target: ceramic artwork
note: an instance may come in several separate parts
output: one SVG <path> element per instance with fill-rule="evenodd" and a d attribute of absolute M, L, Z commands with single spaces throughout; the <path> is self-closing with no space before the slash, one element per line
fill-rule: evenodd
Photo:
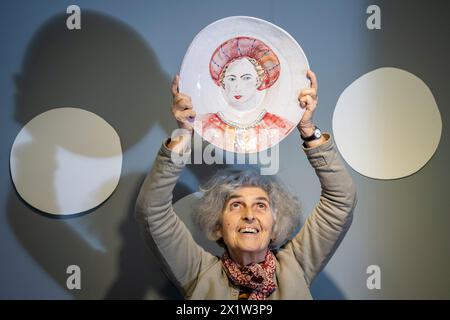
<path fill-rule="evenodd" d="M 294 38 L 278 26 L 257 18 L 241 16 L 223 18 L 209 25 L 199 32 L 192 42 L 183 60 L 180 73 L 180 92 L 190 95 L 197 115 L 194 122 L 194 130 L 206 140 L 216 146 L 227 151 L 239 153 L 249 153 L 260 152 L 277 144 L 293 130 L 301 119 L 303 111 L 299 106 L 298 97 L 300 91 L 310 85 L 306 75 L 309 65 L 304 52 Z"/>

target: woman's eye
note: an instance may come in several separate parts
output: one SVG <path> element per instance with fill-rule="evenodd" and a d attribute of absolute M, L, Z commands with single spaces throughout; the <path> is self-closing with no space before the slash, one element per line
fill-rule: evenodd
<path fill-rule="evenodd" d="M 228 81 L 233 82 L 237 79 L 233 77 L 229 77 L 228 80 Z"/>
<path fill-rule="evenodd" d="M 244 75 L 243 80 L 249 80 L 252 78 L 249 76 L 245 76 Z"/>
<path fill-rule="evenodd" d="M 265 203 L 258 203 L 258 208 L 261 209 L 266 209 L 267 207 Z"/>
<path fill-rule="evenodd" d="M 237 202 L 233 202 L 235 203 L 232 203 L 230 207 L 233 209 L 237 209 L 240 208 L 240 204 Z"/>

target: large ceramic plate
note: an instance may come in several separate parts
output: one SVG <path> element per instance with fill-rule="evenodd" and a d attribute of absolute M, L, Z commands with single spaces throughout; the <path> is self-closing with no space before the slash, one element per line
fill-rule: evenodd
<path fill-rule="evenodd" d="M 209 142 L 224 150 L 240 153 L 250 153 L 262 151 L 277 144 L 293 130 L 301 119 L 303 111 L 299 106 L 297 98 L 302 89 L 309 87 L 309 81 L 305 75 L 309 67 L 307 59 L 302 49 L 292 36 L 278 26 L 263 20 L 251 17 L 236 16 L 222 19 L 209 25 L 199 32 L 192 42 L 183 60 L 180 73 L 180 92 L 190 95 L 197 115 L 194 124 L 195 131 Z"/>

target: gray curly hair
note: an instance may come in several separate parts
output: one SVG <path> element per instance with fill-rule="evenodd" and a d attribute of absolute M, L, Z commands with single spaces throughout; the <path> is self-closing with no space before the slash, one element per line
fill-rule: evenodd
<path fill-rule="evenodd" d="M 241 187 L 258 187 L 265 191 L 269 198 L 269 202 L 275 222 L 273 229 L 272 240 L 269 245 L 269 249 L 276 249 L 280 247 L 293 237 L 300 227 L 301 223 L 301 206 L 297 198 L 290 193 L 287 189 L 276 177 L 260 175 L 255 169 L 245 171 L 237 170 L 226 170 L 219 170 L 213 177 L 200 187 L 200 191 L 203 193 L 195 207 L 194 214 L 194 218 L 196 222 L 210 240 L 217 241 L 219 245 L 224 246 L 223 239 L 218 237 L 217 232 L 222 227 L 222 214 L 228 199 L 232 192 Z"/>

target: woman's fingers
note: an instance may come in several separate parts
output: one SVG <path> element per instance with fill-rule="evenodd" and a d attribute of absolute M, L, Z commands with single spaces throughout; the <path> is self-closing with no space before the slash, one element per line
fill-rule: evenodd
<path fill-rule="evenodd" d="M 196 112 L 194 110 L 190 109 L 189 110 L 185 110 L 184 112 L 184 116 L 187 118 L 195 118 L 196 114 Z"/>
<path fill-rule="evenodd" d="M 193 122 L 196 114 L 195 111 L 191 110 L 187 110 L 183 111 L 177 111 L 173 114 L 177 122 L 179 127 L 184 129 L 193 130 Z"/>
<path fill-rule="evenodd" d="M 310 70 L 307 71 L 307 76 L 310 80 L 311 84 L 310 88 L 305 89 L 300 93 L 299 98 L 300 103 L 301 107 L 305 110 L 298 126 L 299 131 L 302 135 L 309 134 L 305 128 L 310 128 L 312 124 L 312 118 L 318 103 L 318 97 L 317 92 L 318 88 L 317 79 L 314 73 Z"/>
<path fill-rule="evenodd" d="M 178 110 L 179 109 L 183 110 L 188 109 L 192 109 L 193 107 L 191 99 L 188 95 L 177 93 L 174 98 L 173 101 L 173 107 Z"/>
<path fill-rule="evenodd" d="M 191 109 L 192 107 L 191 97 L 185 94 L 179 93 L 178 87 L 179 83 L 179 75 L 176 75 L 173 80 L 172 83 L 172 87 L 171 89 L 173 97 L 173 106 L 177 109 L 181 109 L 183 110 L 187 108 Z"/>
<path fill-rule="evenodd" d="M 179 92 L 178 87 L 179 79 L 179 75 L 176 75 L 173 80 L 172 82 L 171 91 L 174 98 L 175 98 L 176 94 Z"/>
<path fill-rule="evenodd" d="M 299 99 L 301 107 L 304 108 L 310 109 L 315 108 L 315 107 L 317 104 L 317 99 L 312 98 L 311 95 L 304 95 Z"/>
<path fill-rule="evenodd" d="M 311 80 L 311 84 L 310 88 L 303 89 L 300 93 L 298 99 L 300 103 L 301 107 L 305 108 L 313 104 L 317 104 L 318 94 L 317 96 L 318 84 L 317 79 L 315 73 L 310 70 L 307 71 L 307 77 Z"/>
<path fill-rule="evenodd" d="M 172 111 L 173 113 L 181 111 L 181 112 L 186 111 L 193 111 L 193 107 L 190 96 L 185 95 L 181 94 L 177 94 L 174 100 L 172 107 Z"/>
<path fill-rule="evenodd" d="M 308 89 L 303 89 L 300 94 L 299 97 L 300 98 L 304 96 L 309 95 L 314 98 L 317 96 L 317 92 L 315 88 L 306 88 Z"/>
<path fill-rule="evenodd" d="M 317 104 L 315 100 L 309 95 L 306 96 L 306 100 L 307 106 L 306 104 L 307 109 L 311 110 L 311 112 L 315 108 Z"/>
<path fill-rule="evenodd" d="M 310 87 L 315 89 L 317 93 L 318 85 L 317 78 L 315 74 L 315 73 L 310 70 L 307 71 L 307 76 L 310 80 L 311 81 L 311 85 Z"/>
<path fill-rule="evenodd" d="M 183 111 L 179 110 L 174 112 L 174 115 L 177 121 L 183 122 L 189 121 L 189 119 L 191 119 L 195 118 L 196 114 L 197 113 L 193 110 L 187 110 Z"/>
<path fill-rule="evenodd" d="M 179 75 L 176 75 L 172 82 L 171 90 L 173 98 L 172 107 L 172 113 L 180 128 L 187 129 L 192 132 L 193 128 L 192 124 L 195 117 L 196 113 L 193 109 L 192 102 L 190 96 L 185 94 L 179 93 Z"/>
<path fill-rule="evenodd" d="M 303 108 L 306 103 L 307 101 L 306 96 L 307 95 L 303 96 L 299 99 L 299 101 L 302 106 Z"/>

